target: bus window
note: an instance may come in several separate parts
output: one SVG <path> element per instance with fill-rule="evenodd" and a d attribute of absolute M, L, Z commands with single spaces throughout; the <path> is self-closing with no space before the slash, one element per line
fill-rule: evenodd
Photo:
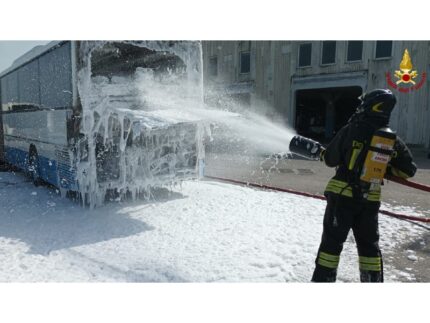
<path fill-rule="evenodd" d="M 19 102 L 23 104 L 28 105 L 40 106 L 40 92 L 39 81 L 38 60 L 34 60 L 24 66 L 18 70 L 18 75 L 19 85 L 18 89 L 19 93 Z M 26 108 L 29 109 L 29 107 Z"/>
<path fill-rule="evenodd" d="M 18 103 L 19 101 L 18 86 L 18 77 L 17 72 L 12 72 L 4 77 L 1 81 L 2 91 L 2 105 L 7 105 L 13 103 Z"/>
<path fill-rule="evenodd" d="M 70 41 L 60 47 L 41 56 L 39 60 L 41 102 L 42 106 L 50 108 L 57 108 L 72 107 L 72 72 L 70 55 L 71 51 L 70 46 Z"/>

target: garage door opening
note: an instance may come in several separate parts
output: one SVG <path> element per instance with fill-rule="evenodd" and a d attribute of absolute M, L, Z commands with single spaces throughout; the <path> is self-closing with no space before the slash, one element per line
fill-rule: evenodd
<path fill-rule="evenodd" d="M 324 143 L 328 143 L 334 136 L 347 122 L 350 117 L 355 111 L 360 102 L 358 98 L 362 93 L 361 87 L 357 86 L 351 87 L 344 87 L 300 90 L 296 91 L 296 116 L 295 123 L 297 133 L 301 135 L 318 141 Z"/>

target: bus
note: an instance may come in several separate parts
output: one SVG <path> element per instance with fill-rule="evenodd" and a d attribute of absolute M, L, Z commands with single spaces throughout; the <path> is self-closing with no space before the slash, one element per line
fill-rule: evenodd
<path fill-rule="evenodd" d="M 203 160 L 202 151 L 202 128 L 199 120 L 189 113 L 183 113 L 188 108 L 199 105 L 203 102 L 202 79 L 202 58 L 200 42 L 182 41 L 55 41 L 43 46 L 38 46 L 14 61 L 11 67 L 0 73 L 0 100 L 1 104 L 0 125 L 0 160 L 24 171 L 36 185 L 42 181 L 55 186 L 64 194 L 77 193 L 84 203 L 93 206 L 102 205 L 107 197 L 121 198 L 129 195 L 134 198 L 140 195 L 149 196 L 152 188 L 167 186 L 198 175 L 199 160 Z"/>

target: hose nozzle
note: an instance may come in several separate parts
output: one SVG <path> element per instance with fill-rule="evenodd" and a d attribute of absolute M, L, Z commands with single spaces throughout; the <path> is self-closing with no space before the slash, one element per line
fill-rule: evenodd
<path fill-rule="evenodd" d="M 292 138 L 289 147 L 290 152 L 291 152 L 307 159 L 314 160 L 321 160 L 324 153 L 325 149 L 320 143 L 311 139 L 298 135 L 297 135 Z"/>

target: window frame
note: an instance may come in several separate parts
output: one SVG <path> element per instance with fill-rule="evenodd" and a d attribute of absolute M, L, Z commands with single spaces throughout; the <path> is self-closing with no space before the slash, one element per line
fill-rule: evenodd
<path fill-rule="evenodd" d="M 335 65 L 337 60 L 336 61 L 337 45 L 337 41 L 321 41 L 320 52 L 320 66 L 328 66 Z M 335 46 L 334 59 L 334 61 L 329 63 L 324 63 L 322 62 L 323 58 L 324 42 L 334 42 Z"/>
<path fill-rule="evenodd" d="M 251 51 L 249 50 L 244 50 L 239 52 L 239 75 L 245 75 L 250 74 L 251 68 Z M 243 53 L 248 53 L 249 55 L 249 70 L 246 72 L 242 72 L 242 54 L 245 54 Z"/>
<path fill-rule="evenodd" d="M 218 66 L 219 68 L 218 60 L 219 62 L 218 57 L 218 55 L 213 55 L 209 57 L 209 76 L 213 78 L 219 77 L 218 76 Z M 214 74 L 212 74 L 212 67 L 211 63 L 213 59 L 216 59 L 216 73 Z"/>
<path fill-rule="evenodd" d="M 393 49 L 394 41 L 391 41 L 391 49 L 390 56 L 378 57 L 376 57 L 377 47 L 378 42 L 381 42 L 379 41 L 375 41 L 374 52 L 373 59 L 376 60 L 388 60 L 393 58 Z"/>
<path fill-rule="evenodd" d="M 364 45 L 364 41 L 362 41 L 361 56 L 360 60 L 348 60 L 348 53 L 349 43 L 352 41 L 347 41 L 346 48 L 345 62 L 348 63 L 354 63 L 363 62 Z"/>
<path fill-rule="evenodd" d="M 297 68 L 307 68 L 312 67 L 312 42 L 307 42 L 303 43 L 299 43 L 298 45 L 297 54 Z M 309 65 L 306 65 L 300 66 L 300 50 L 302 45 L 306 45 L 309 44 L 311 49 L 310 50 L 310 61 Z"/>

